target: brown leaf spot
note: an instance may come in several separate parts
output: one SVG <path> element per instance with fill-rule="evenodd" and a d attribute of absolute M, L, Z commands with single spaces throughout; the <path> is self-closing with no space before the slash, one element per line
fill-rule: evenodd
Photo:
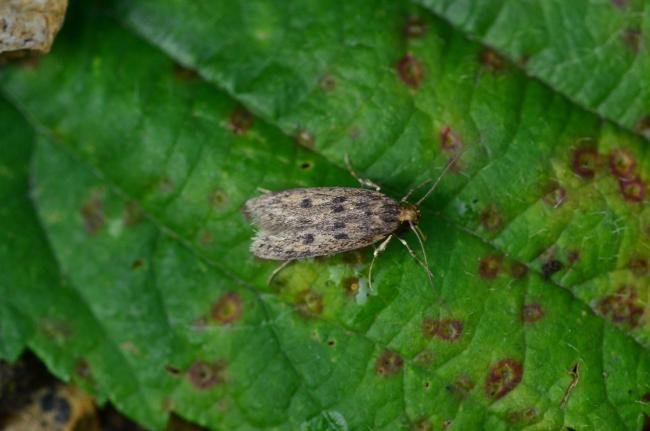
<path fill-rule="evenodd" d="M 629 0 L 611 0 L 612 5 L 617 8 L 619 9 L 623 9 L 628 6 Z"/>
<path fill-rule="evenodd" d="M 505 59 L 502 56 L 492 49 L 488 48 L 484 48 L 480 54 L 479 60 L 481 65 L 487 70 L 493 73 L 497 73 L 502 71 L 505 69 L 506 63 Z"/>
<path fill-rule="evenodd" d="M 300 163 L 299 168 L 304 171 L 309 170 L 312 168 L 313 168 L 313 162 L 311 161 L 305 161 Z"/>
<path fill-rule="evenodd" d="M 311 317 L 316 315 L 320 315 L 323 311 L 324 306 L 323 303 L 323 299 L 321 295 L 309 289 L 307 289 L 298 293 L 296 300 L 296 305 L 298 310 L 303 316 L 307 317 Z"/>
<path fill-rule="evenodd" d="M 619 180 L 619 189 L 622 196 L 626 201 L 631 202 L 640 202 L 644 200 L 645 196 L 645 183 L 639 178 L 635 178 L 630 180 Z"/>
<path fill-rule="evenodd" d="M 318 84 L 322 91 L 329 93 L 335 90 L 337 84 L 336 79 L 332 74 L 328 73 L 326 73 L 320 77 Z"/>
<path fill-rule="evenodd" d="M 530 304 L 523 304 L 521 311 L 521 318 L 524 324 L 529 324 L 538 321 L 544 317 L 544 310 L 540 304 L 536 303 L 532 303 Z"/>
<path fill-rule="evenodd" d="M 354 296 L 357 292 L 359 288 L 359 279 L 356 277 L 348 277 L 343 280 L 343 287 L 345 291 L 348 296 Z"/>
<path fill-rule="evenodd" d="M 457 397 L 462 399 L 467 397 L 467 396 L 475 386 L 475 382 L 466 374 L 458 375 L 452 384 L 447 386 L 446 389 Z"/>
<path fill-rule="evenodd" d="M 405 37 L 410 38 L 419 38 L 423 37 L 427 29 L 426 24 L 419 16 L 413 16 L 409 17 L 402 30 Z"/>
<path fill-rule="evenodd" d="M 635 126 L 635 131 L 640 134 L 644 135 L 645 137 L 650 138 L 650 115 L 646 115 L 640 118 Z"/>
<path fill-rule="evenodd" d="M 214 363 L 210 363 L 202 361 L 197 361 L 192 364 L 187 373 L 187 376 L 190 382 L 195 388 L 203 390 L 208 389 L 218 384 L 223 384 L 225 380 L 223 375 L 226 365 L 224 361 L 218 361 Z"/>
<path fill-rule="evenodd" d="M 579 261 L 581 256 L 579 250 L 570 250 L 567 255 L 567 261 L 569 265 L 572 265 Z"/>
<path fill-rule="evenodd" d="M 131 268 L 135 270 L 139 269 L 144 267 L 145 263 L 143 259 L 138 258 L 138 259 L 133 260 L 131 264 Z"/>
<path fill-rule="evenodd" d="M 640 47 L 641 43 L 641 33 L 640 29 L 636 28 L 628 28 L 623 30 L 621 34 L 621 38 L 623 42 L 631 51 L 635 53 L 639 52 Z"/>
<path fill-rule="evenodd" d="M 442 150 L 450 153 L 454 153 L 461 149 L 463 145 L 462 141 L 458 135 L 448 126 L 444 126 L 440 132 L 440 142 Z"/>
<path fill-rule="evenodd" d="M 610 170 L 614 176 L 620 179 L 631 179 L 635 177 L 636 160 L 632 154 L 628 150 L 622 149 L 616 149 L 611 152 L 608 159 Z"/>
<path fill-rule="evenodd" d="M 242 301 L 239 295 L 234 292 L 227 292 L 219 298 L 219 299 L 213 306 L 211 312 L 212 319 L 216 321 L 218 324 L 223 325 L 234 323 L 240 319 L 242 312 Z"/>
<path fill-rule="evenodd" d="M 564 265 L 559 260 L 555 259 L 550 259 L 542 265 L 541 271 L 543 279 L 550 279 L 551 276 L 556 273 L 562 269 Z"/>
<path fill-rule="evenodd" d="M 95 190 L 82 206 L 80 211 L 83 219 L 86 232 L 91 235 L 95 235 L 105 224 L 105 219 L 103 203 L 101 196 L 101 191 Z"/>
<path fill-rule="evenodd" d="M 644 309 L 643 305 L 637 303 L 638 296 L 637 291 L 633 286 L 627 285 L 622 285 L 615 294 L 604 297 L 597 304 L 596 309 L 602 315 L 608 318 L 616 325 L 633 329 L 639 326 L 640 321 L 644 314 Z"/>
<path fill-rule="evenodd" d="M 411 424 L 410 429 L 413 431 L 432 431 L 433 427 L 431 423 L 428 419 L 424 418 L 421 418 Z"/>
<path fill-rule="evenodd" d="M 632 272 L 635 276 L 639 277 L 648 274 L 649 266 L 647 259 L 641 256 L 635 256 L 630 259 L 627 266 Z"/>
<path fill-rule="evenodd" d="M 491 231 L 496 230 L 502 226 L 503 220 L 502 216 L 498 210 L 495 205 L 490 205 L 481 212 L 480 217 L 480 221 L 482 225 L 486 230 Z"/>
<path fill-rule="evenodd" d="M 537 419 L 538 415 L 537 411 L 533 407 L 529 407 L 518 410 L 514 410 L 510 411 L 506 414 L 506 420 L 511 423 L 526 423 L 526 424 L 534 422 Z"/>
<path fill-rule="evenodd" d="M 181 80 L 192 80 L 198 78 L 198 74 L 196 70 L 189 68 L 177 63 L 173 64 L 173 73 L 175 77 Z"/>
<path fill-rule="evenodd" d="M 86 359 L 82 358 L 76 361 L 74 367 L 74 371 L 76 375 L 83 379 L 89 379 L 92 374 L 90 365 Z"/>
<path fill-rule="evenodd" d="M 512 277 L 516 279 L 520 279 L 526 276 L 529 270 L 527 266 L 522 263 L 517 261 L 513 261 L 510 265 L 510 273 Z"/>
<path fill-rule="evenodd" d="M 208 200 L 211 207 L 215 209 L 219 209 L 223 207 L 226 202 L 228 201 L 227 197 L 224 192 L 220 189 L 215 189 L 208 195 Z"/>
<path fill-rule="evenodd" d="M 599 160 L 599 155 L 596 149 L 590 146 L 584 146 L 574 150 L 572 155 L 571 164 L 571 170 L 583 179 L 592 179 L 595 175 Z"/>
<path fill-rule="evenodd" d="M 464 326 L 463 322 L 459 320 L 448 319 L 438 320 L 434 320 L 430 318 L 425 318 L 422 324 L 422 330 L 425 336 L 429 338 L 436 337 L 448 341 L 454 341 L 460 338 L 463 332 Z"/>
<path fill-rule="evenodd" d="M 650 392 L 646 392 L 641 398 L 641 401 L 645 403 L 650 403 Z"/>
<path fill-rule="evenodd" d="M 523 373 L 523 365 L 517 360 L 507 358 L 499 361 L 491 366 L 485 382 L 485 390 L 487 395 L 494 400 L 500 399 L 511 391 L 521 382 Z"/>
<path fill-rule="evenodd" d="M 424 67 L 417 59 L 410 54 L 407 54 L 398 61 L 397 66 L 397 70 L 401 80 L 408 86 L 414 89 L 418 88 L 424 78 Z"/>
<path fill-rule="evenodd" d="M 487 279 L 493 279 L 499 274 L 502 264 L 502 257 L 497 255 L 490 255 L 485 257 L 480 261 L 479 266 L 479 273 L 482 278 Z"/>
<path fill-rule="evenodd" d="M 295 136 L 296 142 L 300 145 L 308 149 L 314 149 L 315 143 L 315 139 L 313 135 L 309 132 L 303 129 L 299 129 Z"/>
<path fill-rule="evenodd" d="M 248 131 L 252 127 L 254 119 L 252 114 L 241 106 L 237 106 L 231 113 L 229 118 L 228 127 L 234 135 L 242 135 Z"/>
<path fill-rule="evenodd" d="M 389 377 L 399 372 L 403 366 L 403 360 L 401 356 L 395 352 L 389 350 L 385 350 L 378 358 L 375 364 L 375 369 L 378 374 L 383 377 Z"/>
<path fill-rule="evenodd" d="M 552 182 L 546 186 L 543 200 L 548 205 L 553 208 L 558 208 L 563 205 L 567 198 L 567 193 L 566 189 L 556 182 Z"/>
<path fill-rule="evenodd" d="M 144 220 L 144 213 L 139 205 L 135 202 L 130 202 L 126 204 L 124 211 L 123 218 L 122 218 L 124 226 L 129 227 L 135 226 Z"/>

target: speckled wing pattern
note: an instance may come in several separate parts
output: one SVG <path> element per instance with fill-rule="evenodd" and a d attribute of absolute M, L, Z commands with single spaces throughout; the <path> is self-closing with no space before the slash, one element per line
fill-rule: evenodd
<path fill-rule="evenodd" d="M 382 239 L 399 228 L 400 205 L 394 200 L 379 192 L 358 188 L 330 187 L 320 188 L 301 188 L 266 194 L 249 200 L 245 203 L 245 213 L 258 230 L 249 250 L 256 256 L 272 260 L 287 260 L 330 255 L 365 247 Z"/>

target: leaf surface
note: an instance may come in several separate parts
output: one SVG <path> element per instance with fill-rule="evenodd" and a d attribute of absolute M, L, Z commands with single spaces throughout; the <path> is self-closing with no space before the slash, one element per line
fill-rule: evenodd
<path fill-rule="evenodd" d="M 41 131 L 33 163 L 32 180 L 37 211 L 65 286 L 79 302 L 61 308 L 71 325 L 87 316 L 87 333 L 96 343 L 57 351 L 54 340 L 41 348 L 61 361 L 60 375 L 71 377 L 151 428 L 160 428 L 171 411 L 214 429 L 397 429 L 411 427 L 461 429 L 641 428 L 649 408 L 642 402 L 650 391 L 647 315 L 647 277 L 634 262 L 647 259 L 648 217 L 644 199 L 634 202 L 620 182 L 629 164 L 607 162 L 619 149 L 634 159 L 633 175 L 647 178 L 647 152 L 639 139 L 597 119 L 510 67 L 494 72 L 476 62 L 479 48 L 421 10 L 387 3 L 347 6 L 343 14 L 326 2 L 311 2 L 290 11 L 270 3 L 224 4 L 219 14 L 207 14 L 207 6 L 136 2 L 127 12 L 131 24 L 183 64 L 194 66 L 209 83 L 108 19 L 85 15 L 72 20 L 52 54 L 32 70 L 16 70 L 4 77 L 3 89 Z M 396 197 L 424 179 L 437 176 L 450 158 L 463 153 L 422 208 L 426 249 L 436 281 L 432 289 L 423 271 L 397 243 L 379 258 L 373 292 L 366 285 L 369 250 L 291 265 L 268 287 L 264 281 L 276 265 L 255 260 L 247 250 L 253 230 L 240 212 L 244 202 L 262 189 L 279 190 L 292 187 L 355 185 L 341 163 L 346 152 L 358 170 L 385 186 L 386 193 Z M 426 28 L 423 38 L 405 38 L 401 28 L 417 12 Z M 407 55 L 427 71 L 414 87 L 414 68 L 405 77 L 399 66 Z M 297 34 L 303 26 L 314 30 L 312 39 Z M 38 311 L 29 311 L 27 321 L 38 322 Z M 240 103 L 259 116 L 249 116 Z"/>
<path fill-rule="evenodd" d="M 559 0 L 527 1 L 514 2 L 502 0 L 459 1 L 445 0 L 415 0 L 486 45 L 493 47 L 524 68 L 528 74 L 538 78 L 580 105 L 606 118 L 650 139 L 650 89 L 647 84 L 647 78 L 650 74 L 650 6 L 646 1 L 623 0 L 598 1 L 582 0 L 567 2 Z"/>

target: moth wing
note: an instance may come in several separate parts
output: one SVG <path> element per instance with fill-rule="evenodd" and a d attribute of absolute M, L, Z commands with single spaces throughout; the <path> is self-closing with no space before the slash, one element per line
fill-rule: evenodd
<path fill-rule="evenodd" d="M 296 189 L 267 194 L 250 200 L 246 203 L 245 211 L 247 215 L 260 229 L 250 248 L 252 254 L 265 259 L 286 260 L 329 255 L 364 247 L 382 239 L 396 230 L 400 223 L 398 219 L 400 208 L 398 203 L 381 193 L 364 189 L 334 187 L 336 188 L 318 188 Z"/>
<path fill-rule="evenodd" d="M 288 260 L 331 255 L 364 247 L 382 239 L 385 235 L 372 236 L 360 235 L 339 234 L 347 237 L 336 237 L 337 234 L 325 234 L 312 231 L 294 232 L 286 231 L 274 234 L 261 232 L 256 236 L 251 245 L 250 250 L 255 256 L 265 259 L 274 260 Z"/>

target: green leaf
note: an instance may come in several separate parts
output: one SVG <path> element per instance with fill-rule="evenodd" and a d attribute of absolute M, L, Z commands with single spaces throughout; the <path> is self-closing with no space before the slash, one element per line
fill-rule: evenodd
<path fill-rule="evenodd" d="M 42 342 L 39 354 L 58 358 L 57 374 L 71 378 L 151 428 L 161 428 L 170 410 L 213 429 L 398 429 L 407 427 L 465 429 L 575 428 L 640 429 L 649 410 L 650 365 L 648 319 L 635 311 L 646 306 L 648 277 L 635 262 L 646 261 L 648 218 L 645 201 L 633 201 L 620 178 L 630 170 L 644 180 L 648 174 L 648 154 L 639 139 L 598 120 L 510 67 L 495 73 L 475 62 L 480 49 L 421 10 L 382 2 L 366 6 L 316 2 L 288 6 L 265 3 L 224 4 L 216 15 L 206 5 L 157 2 L 125 8 L 131 24 L 170 54 L 234 96 L 235 101 L 112 21 L 90 14 L 71 18 L 54 51 L 34 69 L 13 70 L 4 77 L 3 89 L 41 132 L 33 162 L 34 201 L 57 267 L 66 278 L 52 293 L 70 295 L 77 302 L 55 307 L 75 331 Z M 373 291 L 366 287 L 370 250 L 291 265 L 268 287 L 264 280 L 277 265 L 252 258 L 247 249 L 253 230 L 240 212 L 243 203 L 261 188 L 276 190 L 298 186 L 355 185 L 341 163 L 346 152 L 358 170 L 383 185 L 391 196 L 400 197 L 410 187 L 438 174 L 449 159 L 463 150 L 461 158 L 422 207 L 426 249 L 436 282 L 432 289 L 423 270 L 396 244 L 379 257 Z M 401 27 L 415 13 L 427 28 L 423 37 L 405 40 Z M 25 312 L 38 333 L 46 327 L 36 309 Z M 240 103 L 264 118 L 247 116 Z M 298 30 L 309 27 L 311 38 Z"/>
<path fill-rule="evenodd" d="M 39 233 L 32 231 L 38 226 L 27 193 L 28 188 L 27 165 L 33 134 L 25 120 L 4 100 L 0 100 L 0 127 L 4 133 L 3 139 L 4 145 L 0 146 L 0 198 L 3 203 L 0 209 L 0 265 L 4 270 L 0 272 L 0 297 L 8 298 L 12 291 L 19 291 L 39 283 L 43 274 L 35 274 L 40 268 L 27 252 L 37 243 L 37 251 L 43 247 Z M 15 360 L 22 350 L 31 331 L 30 322 L 19 309 L 14 308 L 13 304 L 6 301 L 0 301 L 0 358 Z M 33 265 L 35 271 L 31 273 L 28 268 Z"/>
<path fill-rule="evenodd" d="M 287 5 L 261 2 L 240 9 L 239 2 L 225 3 L 217 17 L 201 26 L 177 25 L 177 21 L 188 23 L 200 22 L 208 4 L 187 9 L 173 2 L 140 1 L 123 3 L 122 16 L 135 29 L 179 61 L 198 70 L 203 77 L 234 94 L 239 100 L 306 146 L 341 164 L 344 152 L 369 176 L 397 195 L 426 178 L 437 177 L 444 160 L 470 148 L 459 161 L 459 172 L 446 179 L 426 207 L 442 212 L 446 220 L 484 240 L 502 252 L 522 262 L 619 323 L 647 347 L 650 341 L 650 326 L 639 314 L 646 305 L 650 217 L 645 204 L 645 182 L 648 177 L 648 152 L 639 139 L 587 113 L 504 62 L 498 69 L 478 61 L 483 48 L 462 38 L 421 9 L 384 2 L 350 5 L 340 8 L 326 1 Z M 624 324 L 611 303 L 615 295 L 629 306 L 632 319 Z M 298 30 L 309 27 L 318 36 L 306 37 Z"/>
<path fill-rule="evenodd" d="M 582 106 L 650 139 L 650 90 L 646 84 L 650 71 L 650 5 L 645 1 L 625 0 L 593 1 L 589 0 L 566 1 L 554 0 L 509 2 L 505 0 L 458 1 L 454 0 L 415 0 L 483 43 L 493 47 L 524 68 L 530 75 L 538 78 Z M 484 61 L 500 61 L 496 54 L 486 51 L 483 56 Z"/>

